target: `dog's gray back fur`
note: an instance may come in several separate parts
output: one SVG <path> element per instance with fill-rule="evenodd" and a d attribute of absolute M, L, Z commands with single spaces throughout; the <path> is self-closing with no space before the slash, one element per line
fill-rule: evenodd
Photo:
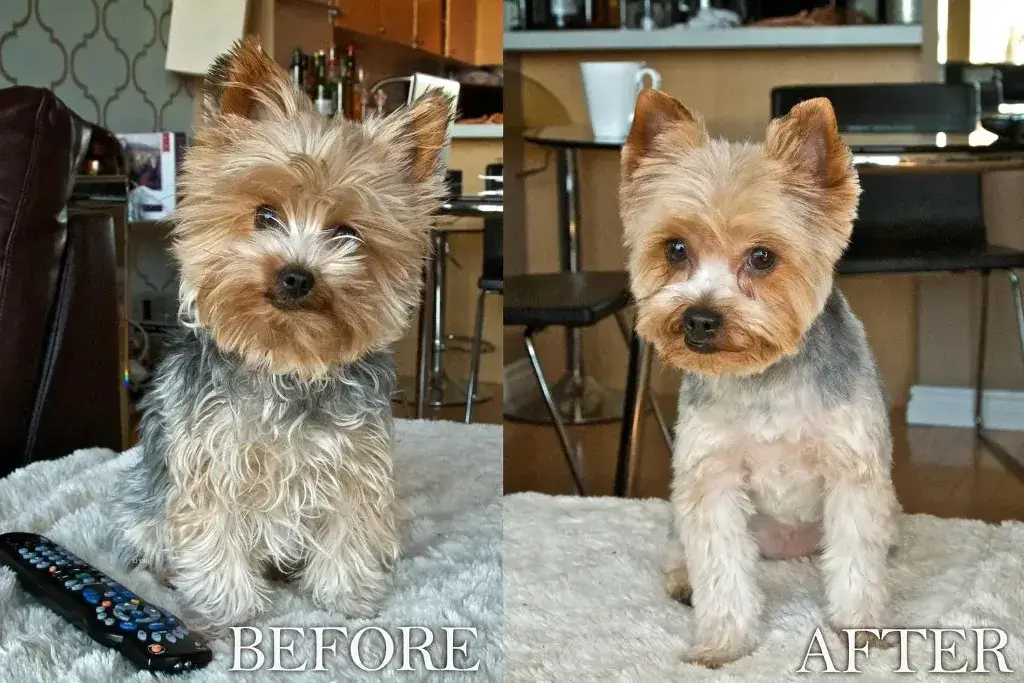
<path fill-rule="evenodd" d="M 141 404 L 141 461 L 121 491 L 120 514 L 127 527 L 161 524 L 170 484 L 166 459 L 171 448 L 169 422 L 187 422 L 194 430 L 201 430 L 213 407 L 228 405 L 238 425 L 255 439 L 271 441 L 290 438 L 290 433 L 317 428 L 330 432 L 360 427 L 370 423 L 386 433 L 389 442 L 392 434 L 391 398 L 397 381 L 393 359 L 388 352 L 375 352 L 337 370 L 333 376 L 308 382 L 288 375 L 271 375 L 246 369 L 238 359 L 221 351 L 206 332 L 186 328 L 175 332 L 154 377 L 153 388 Z M 121 559 L 124 564 L 136 563 L 145 552 L 131 542 L 122 545 Z M 162 557 L 146 557 L 147 563 L 163 565 Z"/>

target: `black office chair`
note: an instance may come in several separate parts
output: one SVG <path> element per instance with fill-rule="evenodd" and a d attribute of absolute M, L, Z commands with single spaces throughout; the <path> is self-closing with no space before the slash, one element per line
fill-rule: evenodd
<path fill-rule="evenodd" d="M 524 327 L 524 343 L 538 387 L 553 423 L 578 494 L 586 495 L 587 489 L 577 455 L 543 372 L 534 342 L 535 333 L 550 326 L 572 327 L 590 327 L 612 315 L 621 316 L 630 302 L 628 278 L 626 272 L 611 272 L 553 273 L 520 275 L 507 278 L 503 314 L 504 325 Z M 624 405 L 623 424 L 628 424 L 633 411 L 633 404 Z M 619 325 L 624 330 L 633 328 L 624 319 Z M 637 361 L 631 355 L 629 366 L 633 367 Z"/>
<path fill-rule="evenodd" d="M 484 218 L 483 247 L 483 255 L 481 275 L 478 281 L 478 293 L 473 336 L 470 353 L 470 371 L 467 389 L 467 397 L 464 421 L 468 425 L 472 419 L 472 412 L 477 390 L 480 358 L 482 351 L 485 301 L 488 294 L 502 294 L 504 290 L 503 267 L 503 221 L 500 216 Z"/>
<path fill-rule="evenodd" d="M 987 334 L 989 275 L 992 271 L 1004 271 L 1013 289 L 1019 335 L 1024 346 L 1024 318 L 1020 281 L 1014 269 L 1024 268 L 1024 251 L 988 244 L 982 206 L 981 173 L 932 171 L 920 174 L 876 172 L 861 174 L 862 194 L 850 246 L 838 266 L 839 274 L 885 274 L 925 272 L 977 272 L 983 279 L 974 412 L 976 435 L 1018 476 L 1024 474 L 1019 464 L 1005 450 L 985 434 L 982 413 L 985 349 Z M 969 132 L 975 129 L 981 112 L 977 84 L 947 83 L 856 86 L 805 86 L 777 88 L 772 91 L 772 116 L 782 116 L 799 101 L 822 96 L 831 99 L 842 132 Z"/>

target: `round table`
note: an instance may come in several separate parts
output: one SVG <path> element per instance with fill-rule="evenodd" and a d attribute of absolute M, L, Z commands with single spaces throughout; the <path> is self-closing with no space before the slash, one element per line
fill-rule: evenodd
<path fill-rule="evenodd" d="M 980 127 L 971 133 L 843 133 L 860 173 L 914 173 L 962 171 L 974 172 L 1024 169 L 1024 147 L 1005 141 Z M 634 456 L 652 354 L 645 348 L 632 350 L 631 359 L 638 355 L 637 385 L 632 385 L 634 368 L 627 384 L 627 406 L 621 399 L 622 394 L 600 387 L 583 370 L 581 330 L 572 329 L 566 341 L 568 375 L 555 385 L 555 401 L 568 425 L 621 419 L 624 412 L 634 414 L 624 424 L 620 466 L 632 470 L 636 461 Z M 562 270 L 572 272 L 581 271 L 581 234 L 579 182 L 579 151 L 584 150 L 619 150 L 625 140 L 596 138 L 588 123 L 532 129 L 523 134 L 525 141 L 551 150 L 556 153 L 557 194 L 557 214 Z M 545 422 L 543 406 L 528 405 L 517 418 Z M 633 479 L 631 471 L 622 478 Z M 628 489 L 630 484 L 623 482 L 623 488 Z"/>

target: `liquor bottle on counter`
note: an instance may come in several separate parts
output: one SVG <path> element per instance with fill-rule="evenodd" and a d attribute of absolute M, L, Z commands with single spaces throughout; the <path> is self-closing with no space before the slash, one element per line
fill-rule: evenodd
<path fill-rule="evenodd" d="M 290 80 L 294 88 L 304 91 L 304 70 L 303 65 L 305 56 L 300 48 L 296 47 L 293 52 L 292 60 L 289 69 Z"/>
<path fill-rule="evenodd" d="M 589 14 L 586 18 L 587 24 L 587 28 L 602 29 L 616 29 L 620 27 L 621 11 L 620 0 L 592 0 Z"/>
<path fill-rule="evenodd" d="M 315 57 L 316 69 L 312 99 L 316 107 L 321 113 L 330 118 L 336 114 L 335 98 L 336 94 L 336 87 L 329 81 L 325 52 L 319 51 Z"/>
<path fill-rule="evenodd" d="M 357 95 L 356 91 L 358 86 L 359 74 L 357 67 L 355 53 L 355 46 L 350 43 L 347 47 L 343 73 L 343 106 L 342 110 L 345 117 L 350 120 L 359 120 L 360 113 L 357 109 Z"/>

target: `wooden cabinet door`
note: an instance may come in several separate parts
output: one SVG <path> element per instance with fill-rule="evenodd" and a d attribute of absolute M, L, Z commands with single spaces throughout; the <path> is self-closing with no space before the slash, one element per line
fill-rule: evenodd
<path fill-rule="evenodd" d="M 482 66 L 501 65 L 503 61 L 504 8 L 503 0 L 478 0 L 476 19 L 476 39 L 474 63 Z"/>
<path fill-rule="evenodd" d="M 386 40 L 408 46 L 413 44 L 415 34 L 413 0 L 379 0 L 381 11 L 381 24 L 382 30 L 379 35 Z"/>
<path fill-rule="evenodd" d="M 477 0 L 445 0 L 447 4 L 447 18 L 445 47 L 445 53 L 448 57 L 468 63 L 473 63 L 475 59 Z"/>
<path fill-rule="evenodd" d="M 335 25 L 353 31 L 369 35 L 380 35 L 382 12 L 382 4 L 384 0 L 333 0 L 334 4 L 342 10 L 335 20 Z"/>
<path fill-rule="evenodd" d="M 445 0 L 414 0 L 416 20 L 414 46 L 422 50 L 436 54 L 443 54 L 443 11 Z"/>

